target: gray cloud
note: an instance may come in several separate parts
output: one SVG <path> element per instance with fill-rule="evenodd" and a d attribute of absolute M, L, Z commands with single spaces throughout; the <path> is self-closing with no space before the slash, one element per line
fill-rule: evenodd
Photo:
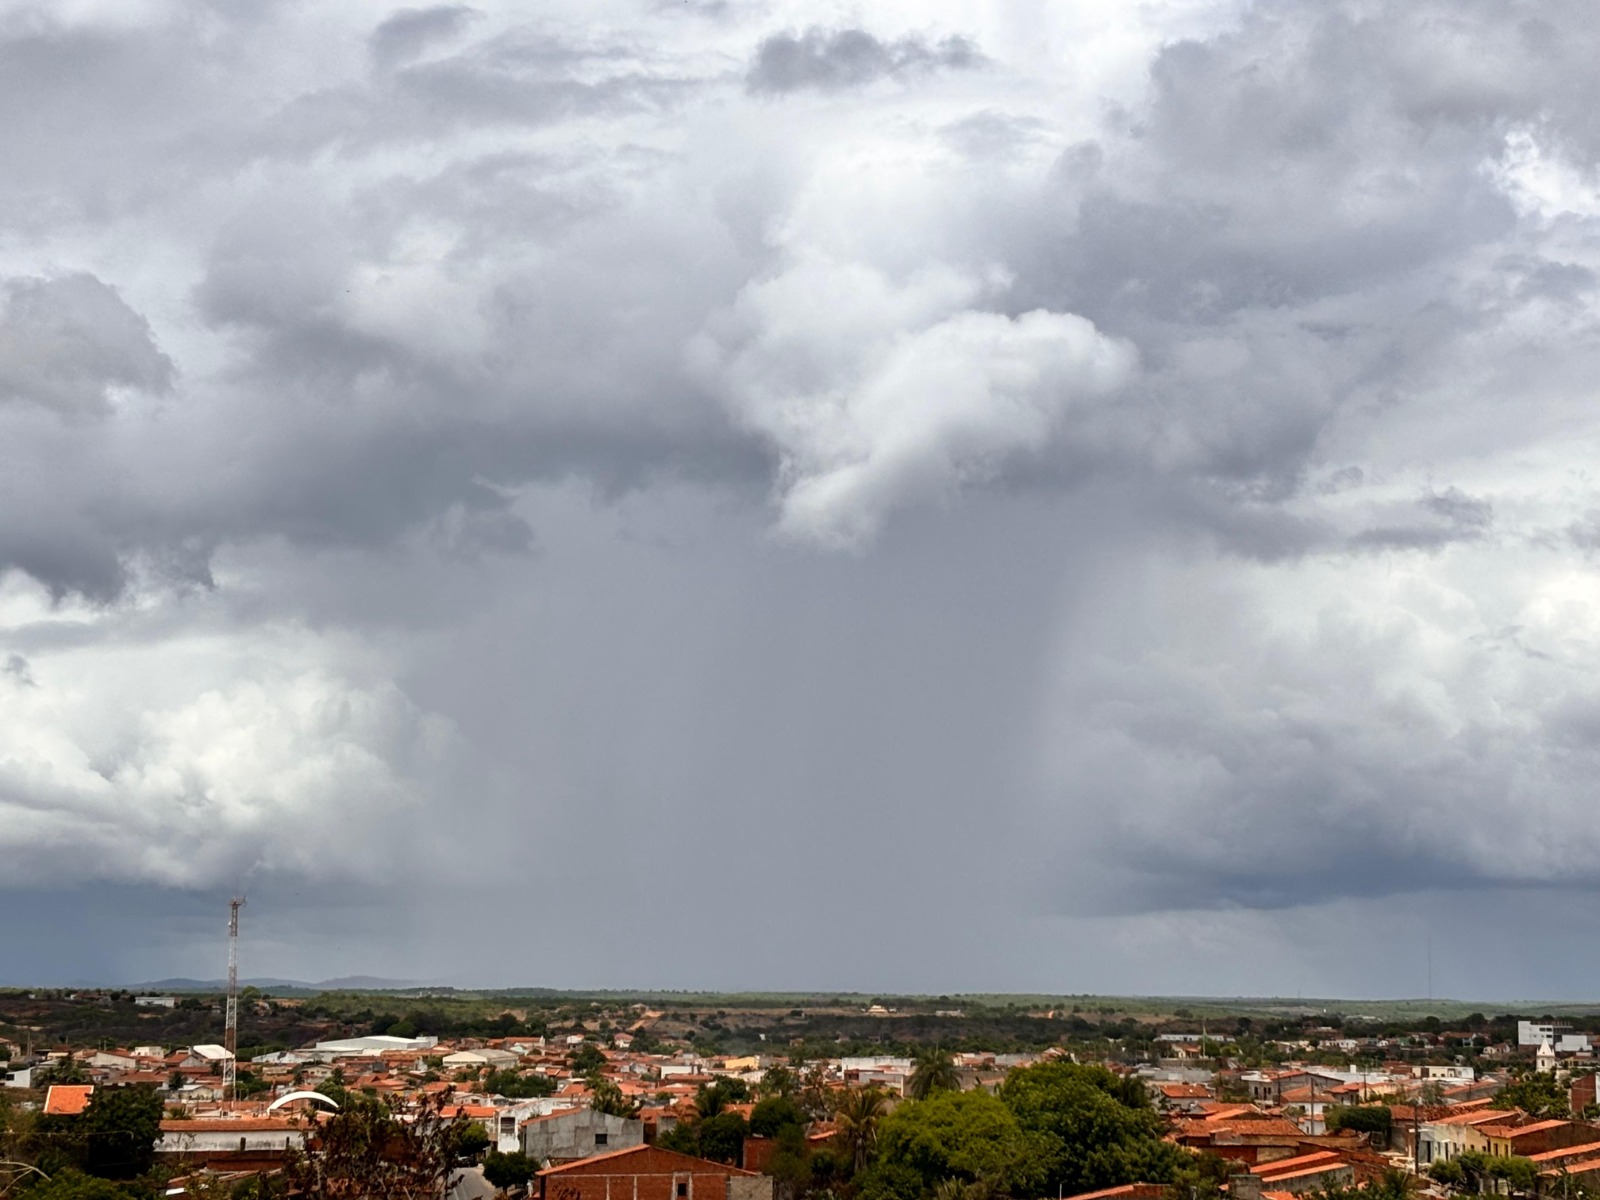
<path fill-rule="evenodd" d="M 1061 14 L 987 20 L 982 43 L 921 32 L 921 11 L 875 11 L 878 33 L 647 2 L 604 25 L 582 6 L 484 10 L 259 6 L 188 20 L 43 17 L 0 27 L 1 153 L 0 212 L 11 229 L 0 322 L 0 644 L 6 711 L 0 852 L 44 887 L 92 876 L 65 848 L 91 844 L 124 866 L 82 886 L 91 909 L 127 879 L 154 911 L 253 871 L 330 946 L 340 919 L 373 931 L 374 971 L 432 974 L 399 961 L 414 944 L 467 973 L 507 951 L 457 939 L 462 908 L 525 901 L 488 883 L 467 901 L 423 880 L 406 944 L 382 938 L 386 863 L 415 863 L 445 816 L 493 845 L 478 875 L 518 880 L 519 847 L 605 835 L 617 878 L 567 948 L 526 947 L 550 968 L 627 984 L 680 969 L 632 931 L 668 897 L 691 907 L 763 887 L 806 898 L 822 930 L 867 907 L 977 987 L 1021 983 L 1046 958 L 1149 984 L 1171 960 L 1201 989 L 1248 946 L 1331 945 L 1372 899 L 1451 888 L 1473 912 L 1528 911 L 1539 888 L 1592 892 L 1594 715 L 1592 405 L 1600 234 L 1593 21 L 1581 4 L 1322 4 L 1249 5 L 1223 22 L 1142 5 L 1099 32 Z M 916 971 L 821 938 L 705 968 L 776 985 L 803 960 L 890 985 Z M 326 850 L 384 830 L 364 875 Z M 660 865 L 706 855 L 719 879 L 668 877 Z M 534 901 L 554 904 L 583 881 L 557 866 Z M 810 89 L 828 103 L 786 105 L 776 138 L 770 97 Z M 927 863 L 950 884 L 927 898 Z"/>
<path fill-rule="evenodd" d="M 887 43 L 860 29 L 829 30 L 813 27 L 801 34 L 783 33 L 763 39 L 746 76 L 747 86 L 754 92 L 782 93 L 808 89 L 835 91 L 860 87 L 883 78 L 911 75 L 938 70 L 967 70 L 984 64 L 984 57 L 970 40 L 955 35 L 932 44 L 911 35 Z"/>
<path fill-rule="evenodd" d="M 51 279 L 14 278 L 0 282 L 0 402 L 33 403 L 68 416 L 104 415 L 116 389 L 126 389 L 158 394 L 171 388 L 175 367 L 155 344 L 148 322 L 124 302 L 115 290 L 88 273 L 76 273 Z"/>
<path fill-rule="evenodd" d="M 407 8 L 398 10 L 379 24 L 368 38 L 368 46 L 375 64 L 386 69 L 411 60 L 433 45 L 460 35 L 475 18 L 482 15 L 477 10 L 465 5 L 440 5 L 424 8 Z"/>

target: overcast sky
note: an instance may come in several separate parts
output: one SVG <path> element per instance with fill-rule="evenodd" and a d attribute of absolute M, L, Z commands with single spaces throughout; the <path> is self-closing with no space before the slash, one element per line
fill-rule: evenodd
<path fill-rule="evenodd" d="M 361 973 L 472 984 L 1348 995 L 1600 997 L 1590 946 L 1600 929 L 1600 74 L 1600 32 L 1590 0 L 877 0 L 571 0 L 431 7 L 245 0 L 0 0 L 0 982 L 220 975 L 227 895 L 246 891 L 244 973 L 314 978 Z"/>

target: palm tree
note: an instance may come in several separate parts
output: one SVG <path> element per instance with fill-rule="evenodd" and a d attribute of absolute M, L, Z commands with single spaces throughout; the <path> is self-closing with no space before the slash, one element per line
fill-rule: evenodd
<path fill-rule="evenodd" d="M 918 1049 L 913 1057 L 913 1069 L 906 1086 L 907 1095 L 912 1099 L 921 1100 L 938 1091 L 944 1090 L 959 1091 L 960 1083 L 953 1060 L 949 1054 L 936 1045 Z"/>
<path fill-rule="evenodd" d="M 854 1172 L 859 1173 L 864 1170 L 875 1146 L 878 1124 L 886 1109 L 885 1095 L 875 1086 L 844 1091 L 835 1103 L 833 1113 L 840 1140 L 850 1151 Z"/>

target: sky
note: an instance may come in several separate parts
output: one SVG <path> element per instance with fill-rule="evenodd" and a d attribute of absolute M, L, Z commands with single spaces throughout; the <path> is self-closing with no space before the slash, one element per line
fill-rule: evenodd
<path fill-rule="evenodd" d="M 242 973 L 313 980 L 354 974 L 502 986 L 1595 998 L 1600 982 L 1586 946 L 1600 929 L 1600 179 L 1600 26 L 1581 0 L 877 0 L 571 0 L 404 8 L 363 0 L 0 0 L 0 621 L 0 983 L 221 975 L 228 896 L 244 893 Z"/>

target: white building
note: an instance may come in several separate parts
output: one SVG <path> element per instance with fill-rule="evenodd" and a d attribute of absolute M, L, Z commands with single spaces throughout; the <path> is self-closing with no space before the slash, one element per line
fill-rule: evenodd
<path fill-rule="evenodd" d="M 317 1042 L 308 1053 L 324 1061 L 346 1057 L 375 1057 L 387 1052 L 423 1052 L 431 1049 L 437 1045 L 438 1039 L 432 1036 L 404 1037 L 385 1035 L 373 1035 L 363 1037 Z"/>
<path fill-rule="evenodd" d="M 1547 1042 L 1557 1055 L 1585 1053 L 1592 1049 L 1588 1034 L 1574 1033 L 1570 1025 L 1554 1022 L 1538 1022 L 1519 1020 L 1517 1026 L 1519 1047 L 1536 1047 Z"/>
<path fill-rule="evenodd" d="M 515 1066 L 520 1060 L 519 1056 L 509 1051 L 493 1048 L 485 1047 L 476 1049 L 459 1051 L 443 1056 L 442 1063 L 446 1069 L 457 1069 L 486 1066 L 497 1070 Z"/>

